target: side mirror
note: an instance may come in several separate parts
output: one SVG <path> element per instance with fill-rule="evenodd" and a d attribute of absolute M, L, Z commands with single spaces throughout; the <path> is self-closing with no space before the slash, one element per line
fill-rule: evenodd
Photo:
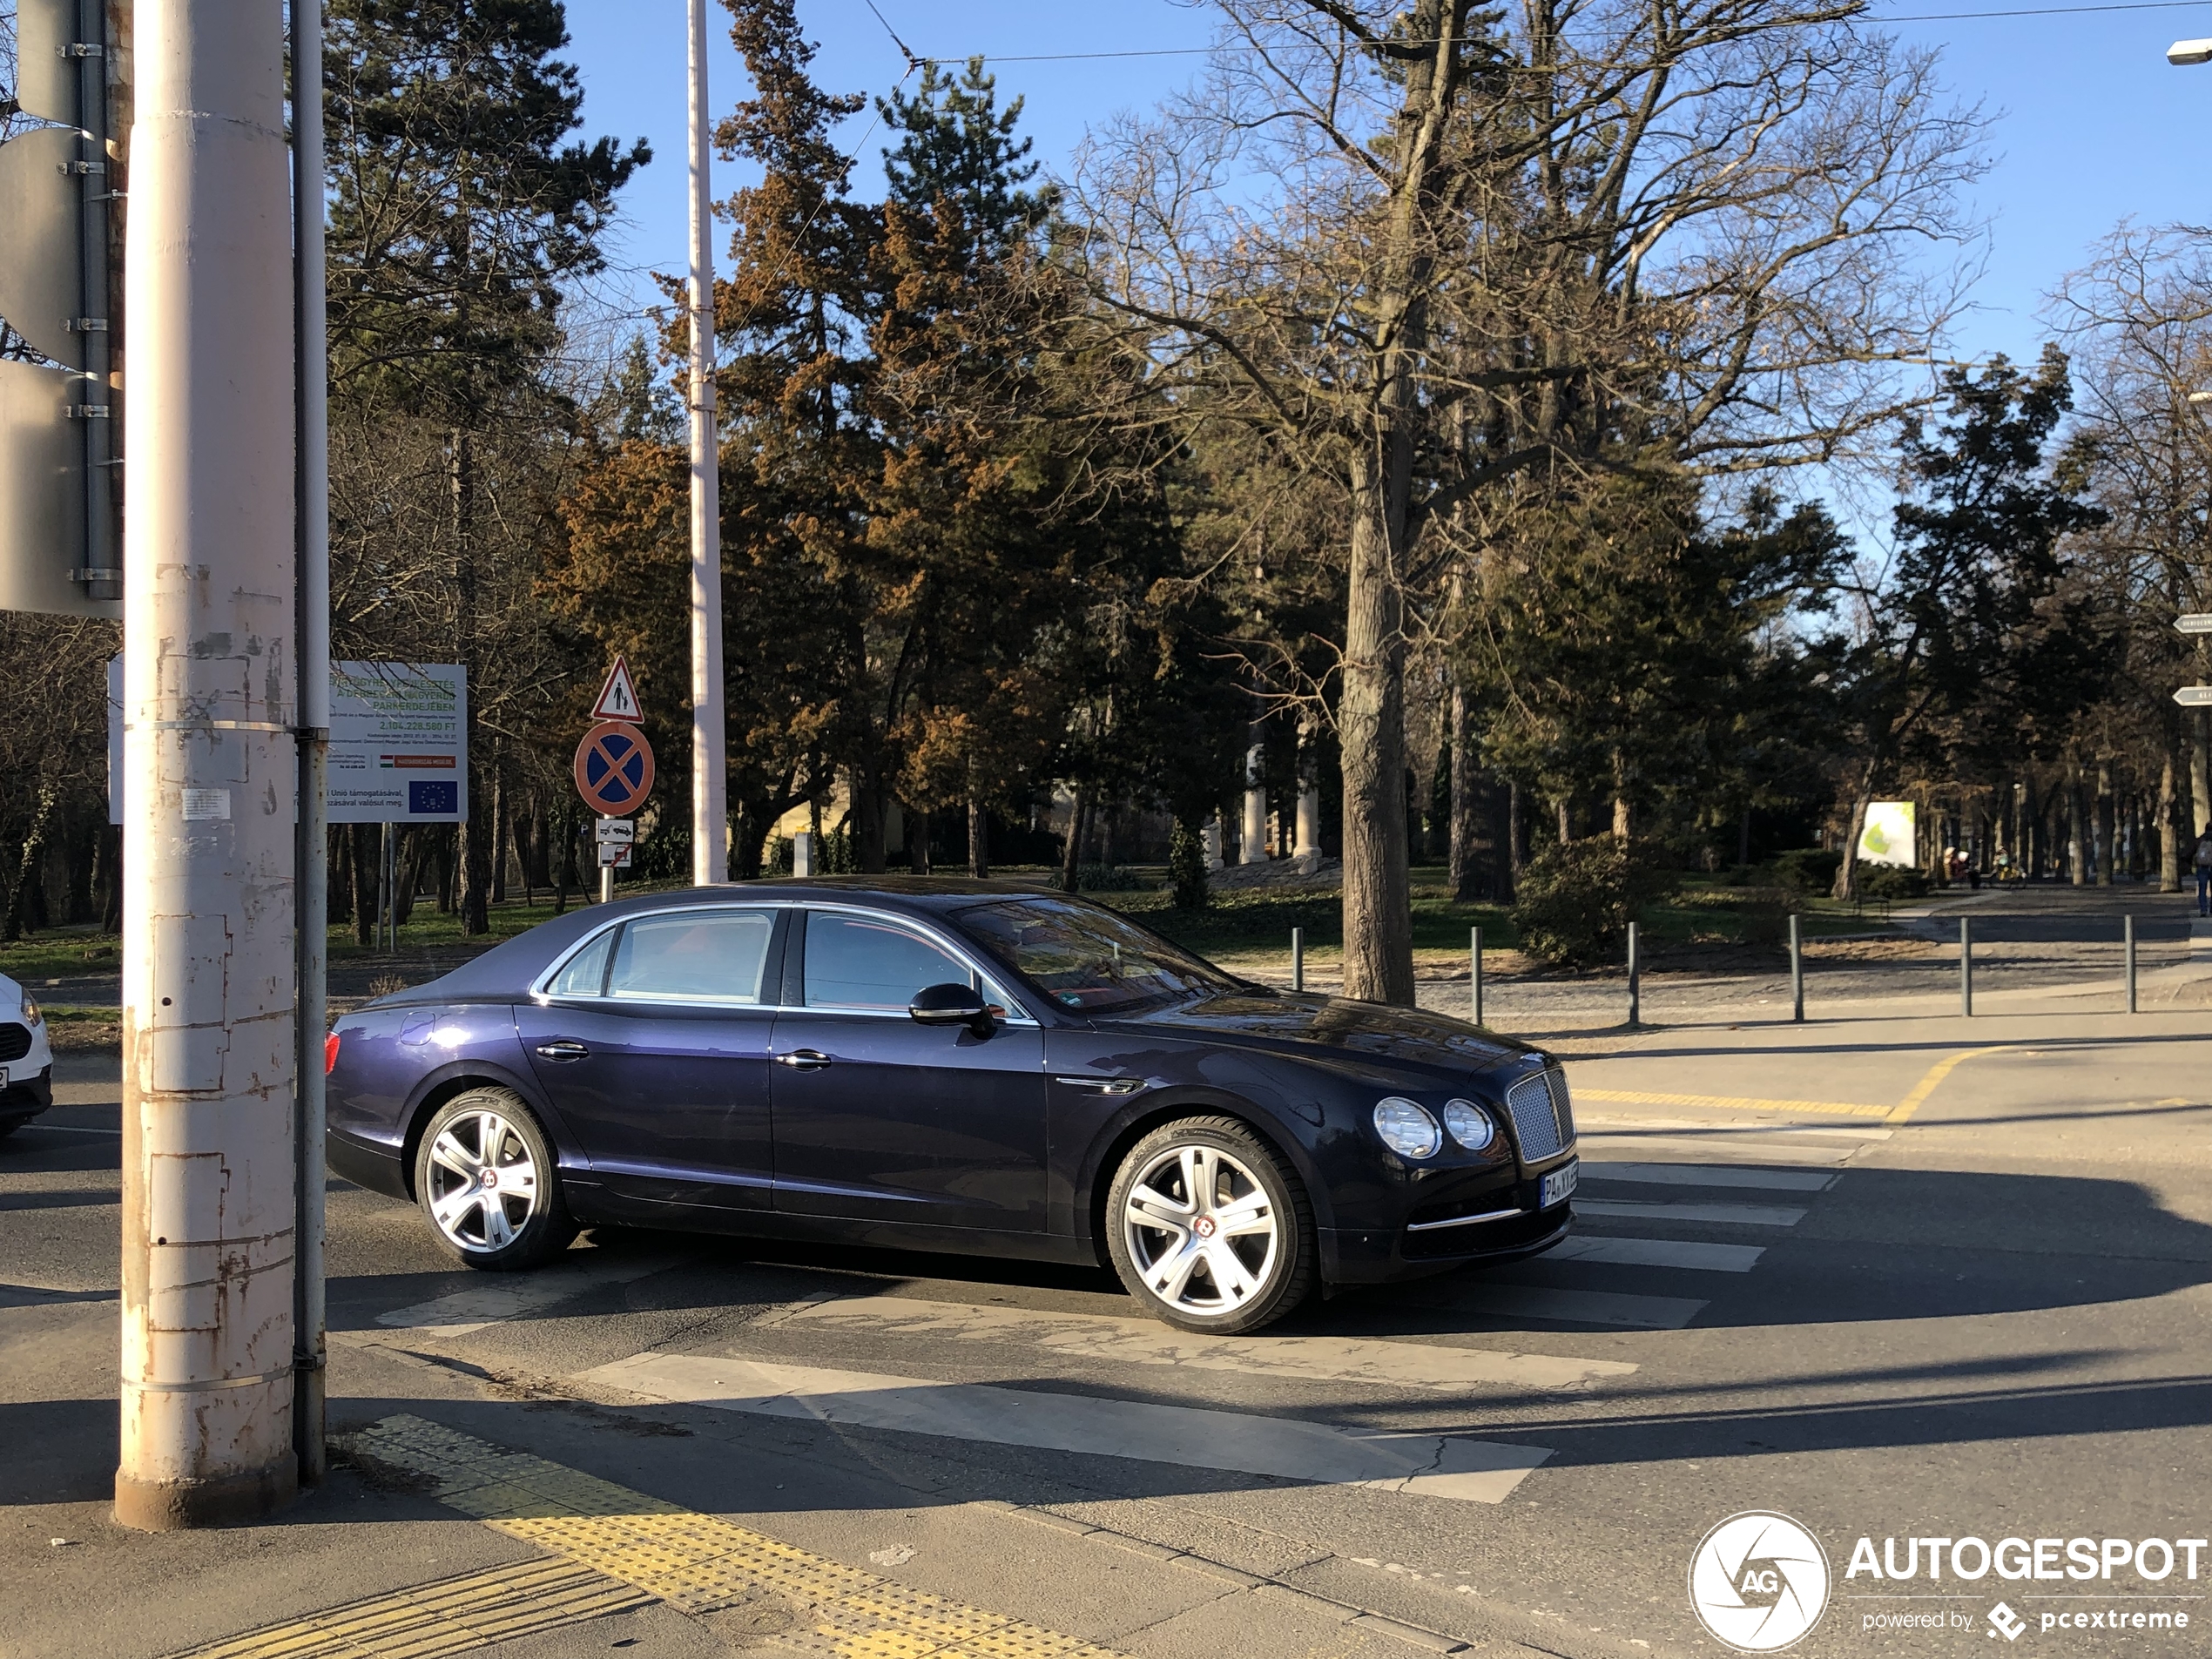
<path fill-rule="evenodd" d="M 990 1036 L 996 1028 L 993 1015 L 978 990 L 965 983 L 948 982 L 923 988 L 915 995 L 909 1007 L 910 1017 L 924 1025 L 965 1025 L 979 1038 Z"/>

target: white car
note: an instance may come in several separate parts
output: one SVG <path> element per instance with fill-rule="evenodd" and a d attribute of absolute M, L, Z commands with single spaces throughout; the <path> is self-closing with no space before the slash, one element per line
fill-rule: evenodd
<path fill-rule="evenodd" d="M 0 1137 L 3 1137 L 51 1106 L 51 1055 L 47 1028 L 39 1006 L 17 981 L 0 974 Z"/>

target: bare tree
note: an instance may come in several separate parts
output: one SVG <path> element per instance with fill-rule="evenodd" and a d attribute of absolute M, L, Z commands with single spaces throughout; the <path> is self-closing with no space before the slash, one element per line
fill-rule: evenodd
<path fill-rule="evenodd" d="M 1710 476 L 1831 460 L 1881 433 L 1917 395 L 1898 368 L 1925 359 L 1952 311 L 1963 272 L 1915 278 L 1921 244 L 1970 240 L 1952 192 L 1978 170 L 1979 116 L 1942 107 L 1931 59 L 1852 24 L 1858 5 L 1747 0 L 1527 0 L 1498 24 L 1466 0 L 1420 0 L 1404 11 L 1368 0 L 1217 0 L 1223 27 L 1211 77 L 1150 120 L 1123 119 L 1095 138 L 1069 192 L 1091 289 L 1184 421 L 1233 422 L 1263 433 L 1285 468 L 1325 475 L 1343 492 L 1344 619 L 1325 685 L 1276 689 L 1332 706 L 1344 759 L 1345 992 L 1397 1003 L 1413 998 L 1404 799 L 1403 666 L 1448 568 L 1467 556 L 1463 509 L 1514 481 L 1629 464 L 1654 448 Z"/>

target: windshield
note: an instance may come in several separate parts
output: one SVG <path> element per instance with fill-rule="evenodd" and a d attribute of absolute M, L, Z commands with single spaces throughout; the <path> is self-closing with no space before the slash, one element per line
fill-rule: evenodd
<path fill-rule="evenodd" d="M 999 962 L 1027 977 L 1064 1008 L 1089 1014 L 1127 1012 L 1138 1008 L 1246 988 L 1242 981 L 1100 907 L 1042 896 L 989 903 L 961 911 L 958 919 L 967 932 Z"/>

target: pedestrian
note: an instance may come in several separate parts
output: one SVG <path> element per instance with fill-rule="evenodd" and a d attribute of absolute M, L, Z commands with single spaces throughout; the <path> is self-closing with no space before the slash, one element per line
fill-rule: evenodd
<path fill-rule="evenodd" d="M 2194 863 L 2200 917 L 2212 917 L 2212 826 L 2208 826 L 2207 830 L 2202 834 L 2195 850 Z"/>

